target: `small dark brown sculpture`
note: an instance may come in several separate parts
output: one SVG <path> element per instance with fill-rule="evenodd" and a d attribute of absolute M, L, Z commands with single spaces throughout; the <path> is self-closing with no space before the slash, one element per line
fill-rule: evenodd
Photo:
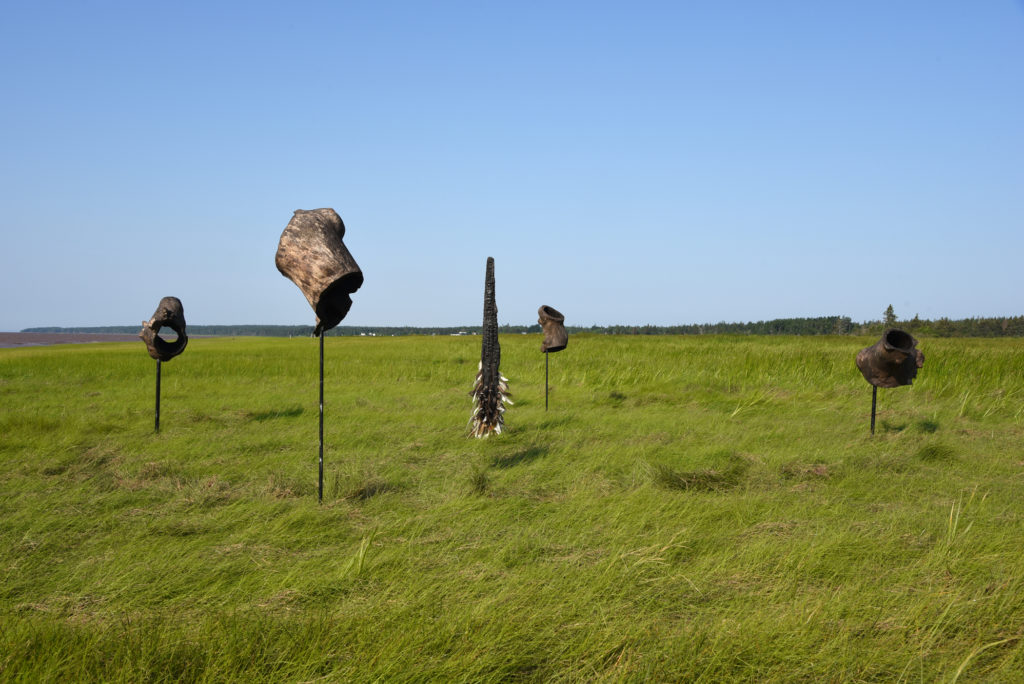
<path fill-rule="evenodd" d="M 542 327 L 544 335 L 541 348 L 541 352 L 557 352 L 567 348 L 568 336 L 564 326 L 564 315 L 550 306 L 542 305 L 538 310 L 539 317 L 538 322 Z"/>
<path fill-rule="evenodd" d="M 909 334 L 899 329 L 886 329 L 879 341 L 871 346 L 863 349 L 856 355 L 856 364 L 867 381 L 875 387 L 890 388 L 911 384 L 924 362 L 924 354 L 916 348 L 917 340 Z"/>
<path fill-rule="evenodd" d="M 352 303 L 351 296 L 363 283 L 363 274 L 343 242 L 345 227 L 339 215 L 331 207 L 311 210 L 297 210 L 281 235 L 275 261 L 278 270 L 298 286 L 314 310 L 317 318 L 315 336 L 338 325 L 348 312 Z"/>
<path fill-rule="evenodd" d="M 155 312 L 149 321 L 143 321 L 143 327 L 139 336 L 146 344 L 149 355 L 154 359 L 160 361 L 168 361 L 183 352 L 187 344 L 186 324 L 181 301 L 175 297 L 163 297 L 160 302 Z M 162 327 L 169 327 L 177 333 L 177 340 L 169 342 L 160 337 L 158 333 Z"/>
<path fill-rule="evenodd" d="M 474 409 L 470 421 L 471 426 L 470 434 L 476 437 L 488 437 L 491 433 L 500 434 L 503 428 L 503 415 L 505 411 L 505 403 L 512 404 L 506 378 L 500 374 L 500 346 L 498 338 L 497 308 L 495 298 L 494 267 L 494 258 L 488 257 L 486 265 L 481 358 L 479 369 L 471 395 L 474 400 Z"/>

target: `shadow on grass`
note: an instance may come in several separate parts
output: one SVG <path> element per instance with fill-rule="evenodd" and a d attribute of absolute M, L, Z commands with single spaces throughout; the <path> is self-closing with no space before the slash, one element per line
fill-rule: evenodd
<path fill-rule="evenodd" d="M 558 417 L 546 417 L 538 424 L 541 429 L 546 429 L 570 424 L 574 422 L 574 420 L 572 416 L 563 415 Z"/>
<path fill-rule="evenodd" d="M 917 450 L 916 455 L 920 460 L 931 462 L 947 462 L 954 461 L 956 457 L 955 451 L 949 446 L 942 444 L 927 444 Z"/>
<path fill-rule="evenodd" d="M 915 425 L 920 432 L 931 434 L 937 432 L 940 426 L 938 422 L 934 420 L 925 419 L 918 421 Z"/>
<path fill-rule="evenodd" d="M 303 407 L 299 406 L 294 406 L 286 409 L 266 411 L 256 412 L 249 412 L 248 417 L 257 422 L 263 422 L 274 419 L 283 418 L 294 418 L 300 416 L 304 411 Z"/>
<path fill-rule="evenodd" d="M 886 420 L 882 420 L 880 423 L 880 431 L 889 433 L 890 432 L 898 433 L 904 430 L 908 427 L 908 423 L 897 423 Z"/>
<path fill-rule="evenodd" d="M 550 450 L 546 447 L 532 446 L 509 455 L 495 456 L 491 463 L 493 467 L 504 469 L 531 462 L 542 456 L 546 455 Z"/>
<path fill-rule="evenodd" d="M 611 391 L 608 396 L 602 403 L 608 404 L 615 408 L 621 408 L 628 396 L 623 393 L 618 391 Z"/>
<path fill-rule="evenodd" d="M 366 501 L 378 495 L 387 493 L 401 491 L 402 485 L 381 480 L 371 480 L 351 491 L 342 495 L 343 499 L 359 501 Z"/>

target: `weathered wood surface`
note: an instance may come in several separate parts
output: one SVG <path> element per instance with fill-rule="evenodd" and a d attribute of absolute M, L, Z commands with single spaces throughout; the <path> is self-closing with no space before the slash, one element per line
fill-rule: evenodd
<path fill-rule="evenodd" d="M 554 353 L 567 348 L 568 334 L 564 326 L 564 315 L 550 306 L 542 305 L 538 310 L 538 322 L 542 327 L 544 335 L 541 348 L 542 352 Z"/>
<path fill-rule="evenodd" d="M 142 329 L 138 336 L 145 342 L 150 357 L 159 361 L 168 361 L 183 352 L 187 344 L 186 323 L 182 304 L 179 298 L 173 297 L 164 297 L 160 301 L 158 306 L 151 319 L 142 323 Z M 158 335 L 159 331 L 165 327 L 171 328 L 177 335 L 177 339 L 170 343 Z"/>
<path fill-rule="evenodd" d="M 911 384 L 924 362 L 924 354 L 915 347 L 918 342 L 913 336 L 899 329 L 892 328 L 886 330 L 878 342 L 859 351 L 856 357 L 856 365 L 866 380 L 875 387 L 890 388 Z"/>
<path fill-rule="evenodd" d="M 345 318 L 352 304 L 351 296 L 363 283 L 363 274 L 343 242 L 345 227 L 338 213 L 330 207 L 311 210 L 297 210 L 281 235 L 275 260 L 278 270 L 297 285 L 315 312 L 317 320 L 314 336 L 335 327 Z"/>

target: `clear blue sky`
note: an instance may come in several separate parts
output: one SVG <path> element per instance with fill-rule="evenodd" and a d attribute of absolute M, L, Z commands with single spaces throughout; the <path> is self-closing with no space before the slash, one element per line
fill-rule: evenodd
<path fill-rule="evenodd" d="M 35 326 L 133 325 L 150 316 L 165 294 L 182 298 L 189 324 L 312 324 L 314 315 L 298 289 L 273 266 L 277 241 L 294 210 L 333 206 L 347 223 L 346 243 L 366 274 L 345 325 L 458 325 L 480 323 L 486 256 L 494 256 L 500 323 L 532 324 L 541 303 L 563 310 L 568 324 L 676 324 L 844 314 L 858 320 L 878 319 L 890 302 L 900 317 L 1024 315 L 1024 2 L 1005 0 L 639 2 L 49 2 L 6 2 L 0 12 L 0 227 L 0 331 Z"/>

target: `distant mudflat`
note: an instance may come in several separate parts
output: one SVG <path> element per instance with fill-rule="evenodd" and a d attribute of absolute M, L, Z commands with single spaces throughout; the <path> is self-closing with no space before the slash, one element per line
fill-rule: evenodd
<path fill-rule="evenodd" d="M 139 336 L 126 334 L 88 333 L 18 333 L 0 332 L 0 348 L 62 344 L 72 344 L 106 342 L 139 341 Z"/>

